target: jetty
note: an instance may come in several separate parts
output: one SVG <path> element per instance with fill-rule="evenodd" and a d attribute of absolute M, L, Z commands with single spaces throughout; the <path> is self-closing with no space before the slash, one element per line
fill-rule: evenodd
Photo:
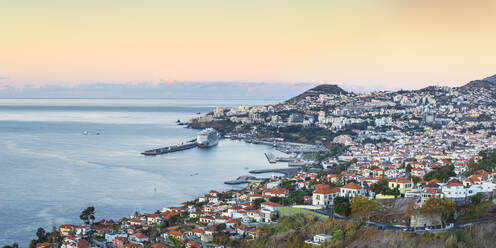
<path fill-rule="evenodd" d="M 268 179 L 266 178 L 258 178 L 253 176 L 245 175 L 246 176 L 241 176 L 234 180 L 225 181 L 224 183 L 230 185 L 244 184 L 245 183 L 259 182 Z"/>
<path fill-rule="evenodd" d="M 294 168 L 286 168 L 272 169 L 268 169 L 252 170 L 248 172 L 252 174 L 275 173 L 280 173 L 287 177 L 287 176 L 291 176 L 295 174 L 299 171 L 300 171 L 300 168 L 296 168 L 292 167 Z M 247 183 L 258 182 L 266 180 L 271 178 L 259 178 L 254 176 L 248 175 L 244 175 L 246 176 L 241 176 L 234 180 L 225 181 L 224 183 L 230 185 L 242 184 Z"/>
<path fill-rule="evenodd" d="M 252 170 L 248 172 L 252 174 L 273 173 L 280 173 L 286 175 L 284 176 L 289 176 L 293 175 L 299 171 L 301 169 L 294 167 L 292 168 L 280 168 L 268 169 Z"/>
<path fill-rule="evenodd" d="M 193 148 L 198 146 L 196 139 L 194 139 L 188 141 L 184 143 L 179 144 L 161 148 L 149 150 L 142 152 L 143 155 L 148 156 L 152 156 L 169 153 L 185 150 Z"/>

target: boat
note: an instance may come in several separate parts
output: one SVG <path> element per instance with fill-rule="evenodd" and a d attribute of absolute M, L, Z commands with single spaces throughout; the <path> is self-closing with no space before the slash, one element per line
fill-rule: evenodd
<path fill-rule="evenodd" d="M 197 143 L 200 148 L 211 147 L 217 145 L 220 138 L 218 131 L 212 128 L 208 128 L 201 131 L 197 134 Z"/>
<path fill-rule="evenodd" d="M 100 132 L 92 132 L 85 130 L 81 133 L 84 135 L 100 135 Z"/>

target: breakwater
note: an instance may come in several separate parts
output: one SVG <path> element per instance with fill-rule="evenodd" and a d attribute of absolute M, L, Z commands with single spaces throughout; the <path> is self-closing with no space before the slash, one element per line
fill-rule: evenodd
<path fill-rule="evenodd" d="M 180 151 L 190 149 L 198 146 L 196 139 L 195 139 L 179 144 L 161 148 L 156 149 L 148 150 L 142 153 L 143 155 L 150 156 L 158 155 L 163 154 Z"/>

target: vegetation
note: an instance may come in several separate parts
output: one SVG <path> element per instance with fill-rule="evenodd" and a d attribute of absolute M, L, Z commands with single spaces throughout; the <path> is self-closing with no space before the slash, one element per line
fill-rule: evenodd
<path fill-rule="evenodd" d="M 371 188 L 371 189 L 375 194 L 390 195 L 399 196 L 400 194 L 399 190 L 398 188 L 390 189 L 388 185 L 389 185 L 389 181 L 386 179 L 382 179 L 377 182 L 377 183 L 372 185 Z"/>
<path fill-rule="evenodd" d="M 19 245 L 16 243 L 11 244 L 13 245 L 6 245 L 1 248 L 19 248 Z"/>
<path fill-rule="evenodd" d="M 344 216 L 349 216 L 351 213 L 350 201 L 348 197 L 341 197 L 339 196 L 334 199 L 334 205 L 333 209 L 335 213 Z"/>
<path fill-rule="evenodd" d="M 492 205 L 494 203 L 490 200 L 484 201 L 482 200 L 482 196 L 480 193 L 471 197 L 471 203 L 465 209 L 465 213 L 457 218 L 456 220 L 460 222 L 461 221 L 466 221 L 480 218 L 483 215 L 487 212 L 488 207 Z"/>
<path fill-rule="evenodd" d="M 85 224 L 89 224 L 91 220 L 91 223 L 94 223 L 95 217 L 95 208 L 92 206 L 90 206 L 83 210 L 80 216 L 80 219 L 84 221 Z"/>
<path fill-rule="evenodd" d="M 473 163 L 469 164 L 469 169 L 467 173 L 467 175 L 471 175 L 475 172 L 479 170 L 484 170 L 488 172 L 494 171 L 496 168 L 496 150 L 487 150 L 483 151 L 480 151 L 479 154 L 482 158 L 478 163 Z"/>
<path fill-rule="evenodd" d="M 375 200 L 371 200 L 365 197 L 361 196 L 357 196 L 353 198 L 352 198 L 350 203 L 351 213 L 353 217 L 356 217 L 362 221 L 366 218 L 369 219 L 370 217 L 370 211 L 374 210 L 377 206 L 377 202 Z"/>
<path fill-rule="evenodd" d="M 433 179 L 437 179 L 441 181 L 446 181 L 451 177 L 456 176 L 456 174 L 454 171 L 454 166 L 451 164 L 447 164 L 449 165 L 440 166 L 436 168 L 423 176 L 425 181 L 429 181 Z"/>
<path fill-rule="evenodd" d="M 285 217 L 290 216 L 299 215 L 303 214 L 310 215 L 314 216 L 322 220 L 328 219 L 329 217 L 325 215 L 314 212 L 305 209 L 290 207 L 280 207 L 279 206 L 278 211 L 280 217 Z"/>
<path fill-rule="evenodd" d="M 417 176 L 410 175 L 408 178 L 410 180 L 415 184 L 417 184 L 422 181 L 422 178 L 421 178 Z"/>
<path fill-rule="evenodd" d="M 431 215 L 436 214 L 440 215 L 443 226 L 445 226 L 447 221 L 453 219 L 453 217 L 455 210 L 455 203 L 450 200 L 445 198 L 436 197 L 432 197 L 428 199 L 427 199 L 420 209 L 420 212 L 425 215 Z"/>
<path fill-rule="evenodd" d="M 493 232 L 496 228 L 496 223 L 486 223 L 469 226 L 462 229 L 453 229 L 445 232 L 435 233 L 417 234 L 391 230 L 379 230 L 374 227 L 366 227 L 360 223 L 354 223 L 350 221 L 343 221 L 331 219 L 321 219 L 308 215 L 296 214 L 294 215 L 281 217 L 278 224 L 274 226 L 266 226 L 262 227 L 262 232 L 254 241 L 243 241 L 230 247 L 293 247 L 291 248 L 310 247 L 303 241 L 311 238 L 316 234 L 323 233 L 332 235 L 332 239 L 320 246 L 323 247 L 409 247 L 413 248 L 420 247 L 493 247 L 496 241 L 496 237 Z"/>

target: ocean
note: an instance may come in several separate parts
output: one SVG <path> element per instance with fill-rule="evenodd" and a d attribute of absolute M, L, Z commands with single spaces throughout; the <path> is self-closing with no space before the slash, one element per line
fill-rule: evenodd
<path fill-rule="evenodd" d="M 84 208 L 91 205 L 96 207 L 96 219 L 117 219 L 138 212 L 150 213 L 168 206 L 179 206 L 181 202 L 193 199 L 211 190 L 229 190 L 243 187 L 224 185 L 224 181 L 248 174 L 248 169 L 259 169 L 285 166 L 268 164 L 263 152 L 278 153 L 270 146 L 247 144 L 242 141 L 222 140 L 217 146 L 206 149 L 193 149 L 152 157 L 139 154 L 148 149 L 161 147 L 195 138 L 198 131 L 176 125 L 176 120 L 186 121 L 198 112 L 204 114 L 218 106 L 224 107 L 243 105 L 247 106 L 276 103 L 273 101 L 235 100 L 202 100 L 180 99 L 156 100 L 120 99 L 0 99 L 0 247 L 17 241 L 23 248 L 33 239 L 37 228 L 42 227 L 48 231 L 65 223 L 82 224 L 79 215 Z M 101 135 L 82 135 L 84 130 L 101 133 Z"/>

